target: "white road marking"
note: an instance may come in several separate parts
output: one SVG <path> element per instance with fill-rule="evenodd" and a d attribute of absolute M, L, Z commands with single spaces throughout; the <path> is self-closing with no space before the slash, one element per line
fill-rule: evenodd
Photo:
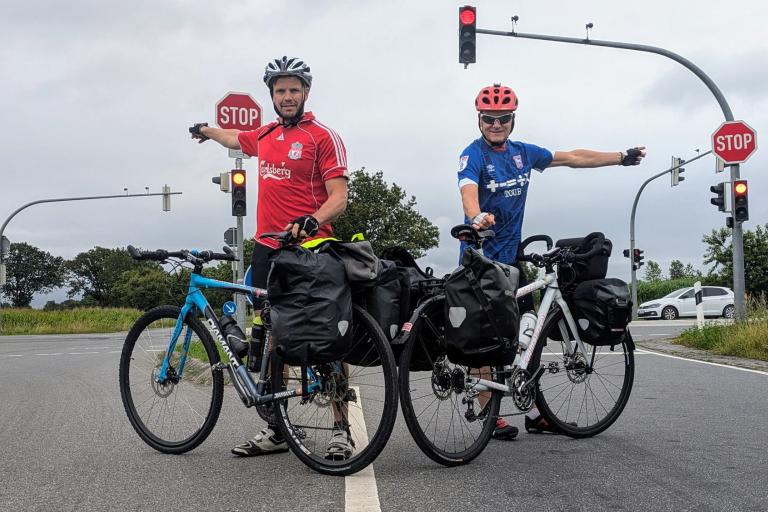
<path fill-rule="evenodd" d="M 67 353 L 67 355 L 82 355 L 93 354 L 97 354 L 100 352 L 70 352 L 72 353 Z"/>
<path fill-rule="evenodd" d="M 639 350 L 636 350 L 636 354 L 643 353 L 687 361 L 697 363 L 704 364 L 726 368 L 734 370 L 749 372 L 768 376 L 768 372 L 729 365 L 693 359 L 661 353 L 645 349 Z"/>
<path fill-rule="evenodd" d="M 345 477 L 345 512 L 381 512 L 373 465 L 371 464 L 362 470 L 354 474 Z M 359 444 L 368 444 L 368 438 L 362 411 L 361 393 L 358 387 L 353 387 L 356 392 L 359 407 L 349 407 L 349 416 L 355 420 L 350 422 L 350 428 L 353 432 L 353 436 L 363 442 Z"/>
<path fill-rule="evenodd" d="M 21 354 L 8 354 L 4 356 L 7 357 L 22 357 L 25 355 Z"/>
<path fill-rule="evenodd" d="M 53 356 L 62 355 L 62 353 L 38 353 L 34 355 L 41 356 Z"/>
<path fill-rule="evenodd" d="M 115 351 L 111 351 L 107 352 L 110 354 L 119 353 L 123 352 L 120 350 L 113 350 Z"/>
<path fill-rule="evenodd" d="M 651 333 L 647 334 L 642 335 L 644 336 L 673 336 L 673 334 L 660 334 Z"/>

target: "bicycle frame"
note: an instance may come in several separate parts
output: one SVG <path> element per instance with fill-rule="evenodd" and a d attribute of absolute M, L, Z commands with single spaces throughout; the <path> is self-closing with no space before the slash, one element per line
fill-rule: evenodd
<path fill-rule="evenodd" d="M 210 288 L 228 290 L 242 294 L 249 293 L 258 298 L 267 298 L 267 290 L 208 278 L 192 272 L 185 302 L 174 328 L 157 380 L 161 382 L 167 379 L 170 365 L 170 356 L 175 350 L 184 325 L 184 320 L 188 314 L 194 314 L 197 310 L 206 318 L 207 326 L 218 344 L 228 357 L 227 368 L 230 374 L 230 379 L 244 403 L 247 407 L 267 403 L 276 400 L 295 396 L 302 391 L 294 389 L 264 395 L 266 381 L 261 377 L 266 375 L 268 359 L 270 335 L 268 330 L 265 334 L 265 342 L 262 348 L 262 364 L 260 370 L 258 383 L 254 382 L 246 368 L 232 352 L 225 339 L 219 318 L 214 312 L 201 290 Z M 182 377 L 193 331 L 187 326 L 182 347 L 182 352 L 176 372 L 178 379 Z M 309 385 L 308 393 L 312 391 L 321 384 L 316 382 L 315 375 L 311 368 L 307 369 Z"/>
<path fill-rule="evenodd" d="M 567 355 L 571 355 L 577 350 L 586 355 L 587 353 L 583 343 L 579 338 L 576 323 L 558 285 L 556 273 L 554 271 L 546 274 L 544 278 L 536 281 L 518 290 L 516 295 L 518 299 L 542 288 L 546 289 L 538 310 L 536 327 L 528 346 L 521 356 L 519 365 L 506 365 L 503 369 L 511 374 L 516 368 L 526 369 L 540 340 L 541 331 L 554 303 L 558 305 L 563 313 L 568 329 L 561 322 L 559 326 L 563 340 L 570 340 L 569 329 L 575 339 L 569 342 L 562 341 Z M 512 393 L 510 386 L 479 378 L 467 376 L 467 383 L 473 386 L 476 391 L 488 391 L 492 389 L 501 391 L 508 395 Z M 521 390 L 537 377 L 535 375 L 520 386 Z"/>

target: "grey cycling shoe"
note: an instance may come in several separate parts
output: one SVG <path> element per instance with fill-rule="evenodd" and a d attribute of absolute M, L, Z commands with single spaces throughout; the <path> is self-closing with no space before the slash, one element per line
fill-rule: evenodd
<path fill-rule="evenodd" d="M 268 427 L 263 429 L 252 439 L 244 443 L 235 446 L 231 451 L 234 454 L 243 457 L 247 457 L 263 455 L 275 453 L 282 453 L 288 451 L 288 447 L 286 441 L 277 435 L 272 428 Z"/>
<path fill-rule="evenodd" d="M 341 461 L 351 458 L 354 452 L 355 444 L 347 430 L 334 427 L 332 431 L 332 436 L 329 442 L 325 456 L 326 460 Z"/>

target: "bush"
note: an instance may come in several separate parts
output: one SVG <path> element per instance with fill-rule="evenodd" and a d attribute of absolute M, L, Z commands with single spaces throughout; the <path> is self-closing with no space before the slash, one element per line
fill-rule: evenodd
<path fill-rule="evenodd" d="M 656 281 L 638 281 L 638 305 L 648 301 L 659 299 L 676 290 L 687 287 L 691 287 L 696 281 L 701 280 L 702 286 L 707 285 L 715 285 L 712 278 L 708 276 L 700 278 L 693 277 Z"/>

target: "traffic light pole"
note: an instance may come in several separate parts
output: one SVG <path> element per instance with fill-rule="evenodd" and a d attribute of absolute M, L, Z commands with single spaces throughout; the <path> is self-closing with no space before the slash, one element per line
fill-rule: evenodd
<path fill-rule="evenodd" d="M 3 234 L 6 227 L 11 220 L 19 213 L 25 209 L 34 205 L 44 203 L 61 202 L 104 199 L 125 198 L 136 197 L 163 196 L 164 200 L 163 203 L 165 211 L 166 202 L 170 208 L 169 195 L 181 195 L 183 192 L 170 192 L 170 188 L 166 189 L 164 186 L 164 192 L 160 193 L 130 194 L 77 197 L 59 198 L 38 200 L 25 204 L 13 212 L 4 222 L 0 228 L 0 240 L 3 240 Z M 4 259 L 6 255 L 0 252 L 0 285 L 4 285 L 6 276 Z"/>
<path fill-rule="evenodd" d="M 244 284 L 244 271 L 243 222 L 243 215 L 237 215 L 236 238 L 236 253 L 237 257 L 236 268 L 236 282 L 240 284 Z M 247 332 L 245 324 L 246 302 L 244 294 L 235 294 L 235 298 L 237 310 L 236 315 L 236 320 L 243 330 Z M 235 158 L 235 170 L 242 170 L 242 158 Z"/>
<path fill-rule="evenodd" d="M 695 157 L 685 162 L 681 163 L 651 177 L 644 182 L 639 189 L 635 197 L 631 213 L 630 226 L 630 250 L 629 250 L 631 265 L 631 278 L 632 300 L 633 304 L 632 311 L 632 320 L 637 318 L 638 301 L 636 269 L 634 257 L 635 245 L 635 221 L 636 211 L 640 196 L 645 187 L 652 181 L 658 178 L 674 171 L 682 166 L 695 161 L 713 152 L 710 150 Z"/>
<path fill-rule="evenodd" d="M 731 109 L 719 88 L 701 69 L 687 59 L 671 51 L 658 47 L 629 43 L 595 40 L 587 37 L 583 39 L 566 37 L 521 33 L 513 31 L 499 31 L 476 28 L 476 33 L 483 34 L 504 36 L 578 44 L 616 48 L 653 53 L 667 57 L 681 64 L 691 71 L 704 82 L 717 101 L 724 115 L 726 121 L 733 121 L 734 119 Z M 734 222 L 732 233 L 733 261 L 733 283 L 735 299 L 735 312 L 737 317 L 743 316 L 745 310 L 744 303 L 745 284 L 744 279 L 744 259 L 742 222 Z M 736 164 L 731 166 L 731 184 L 740 178 L 740 166 Z"/>

